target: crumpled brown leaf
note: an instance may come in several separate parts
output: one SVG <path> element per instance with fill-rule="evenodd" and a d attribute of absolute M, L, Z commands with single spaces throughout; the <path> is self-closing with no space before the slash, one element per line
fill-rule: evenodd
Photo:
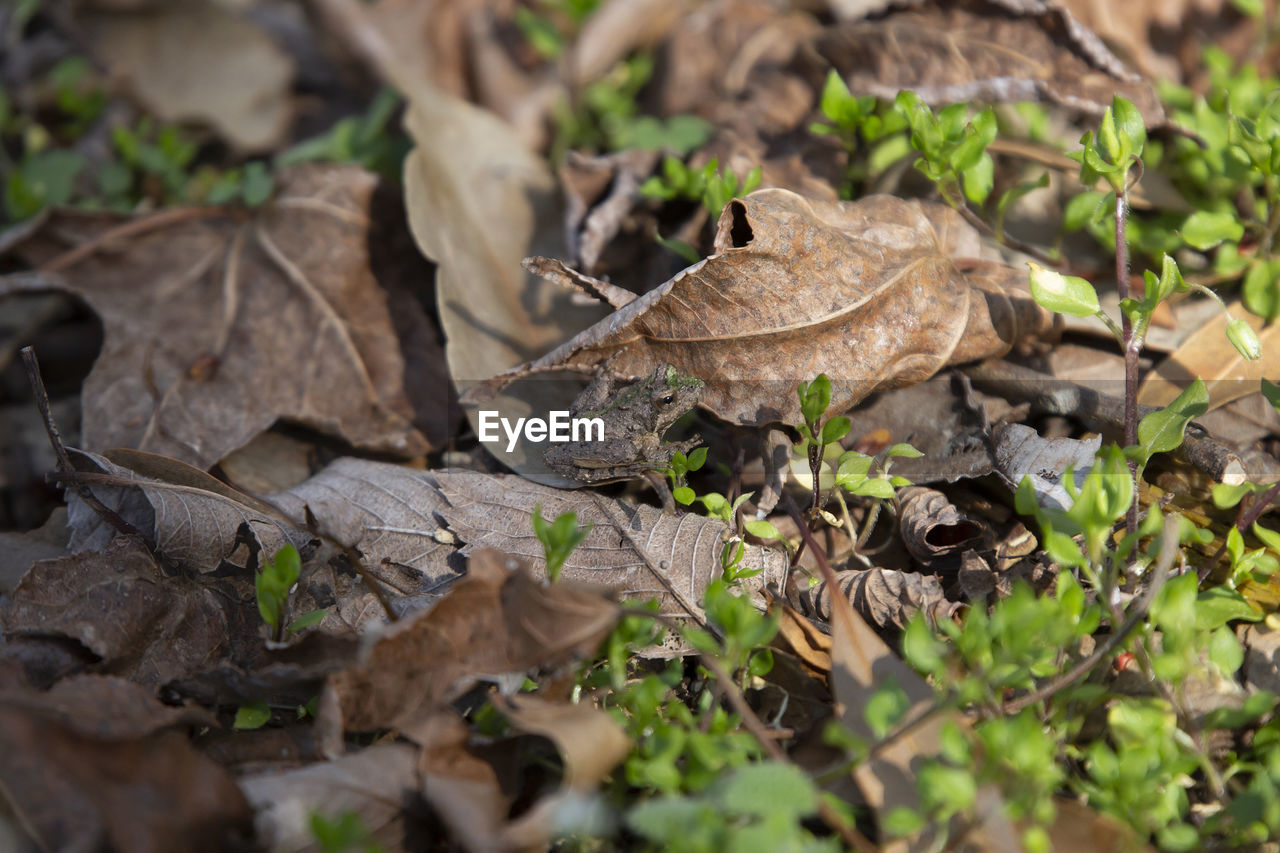
<path fill-rule="evenodd" d="M 619 607 L 593 588 L 563 580 L 547 587 L 532 579 L 524 562 L 491 549 L 480 549 L 471 556 L 468 571 L 433 608 L 391 625 L 361 656 L 360 662 L 329 677 L 321 698 L 318 722 L 327 753 L 340 753 L 342 732 L 395 728 L 412 737 L 416 726 L 427 720 L 440 705 L 460 695 L 480 680 L 525 673 L 537 668 L 562 666 L 594 651 L 619 618 Z"/>
<path fill-rule="evenodd" d="M 917 486 L 908 486 L 898 492 L 899 527 L 908 551 L 916 560 L 927 566 L 935 564 L 979 543 L 983 534 L 982 527 L 967 517 L 940 491 Z"/>
<path fill-rule="evenodd" d="M 815 42 L 816 49 L 841 73 L 852 92 L 893 99 L 901 89 L 911 89 L 929 104 L 942 105 L 975 99 L 994 102 L 1043 100 L 1099 115 L 1118 93 L 1133 102 L 1150 128 L 1165 124 L 1166 118 L 1155 88 L 1125 66 L 1100 39 L 1054 0 L 917 0 L 884 16 L 841 23 L 825 31 Z"/>
<path fill-rule="evenodd" d="M 825 372 L 832 381 L 832 410 L 843 411 L 875 391 L 921 382 L 947 364 L 1003 354 L 1020 338 L 1051 328 L 1051 316 L 1020 291 L 1026 273 L 992 262 L 955 260 L 982 257 L 980 235 L 951 208 L 880 195 L 841 203 L 813 202 L 785 190 L 765 189 L 727 204 L 718 226 L 714 253 L 546 355 L 495 378 L 469 394 L 477 402 L 513 379 L 556 368 L 588 369 L 598 365 L 620 379 L 637 379 L 664 362 L 707 383 L 700 405 L 730 422 L 747 425 L 800 421 L 795 385 Z"/>
<path fill-rule="evenodd" d="M 63 637 L 75 640 L 99 658 L 98 671 L 118 675 L 152 688 L 218 663 L 226 655 L 232 640 L 221 596 L 182 577 L 164 577 L 151 556 L 134 537 L 120 537 L 103 552 L 89 552 L 35 563 L 0 612 L 5 637 Z"/>
<path fill-rule="evenodd" d="M 841 595 L 846 598 L 863 618 L 881 628 L 903 629 L 910 618 L 921 611 L 935 624 L 954 615 L 961 605 L 947 600 L 937 576 L 879 568 L 849 570 L 836 573 Z M 832 593 L 826 580 L 800 593 L 800 605 L 810 615 L 828 621 L 832 619 Z"/>
<path fill-rule="evenodd" d="M 633 598 L 659 598 L 662 612 L 673 617 L 704 619 L 699 603 L 708 584 L 718 576 L 724 524 L 717 520 L 689 513 L 675 516 L 645 505 L 636 505 L 590 493 L 563 491 L 518 478 L 460 471 L 437 474 L 439 486 L 450 506 L 440 513 L 449 527 L 465 545 L 463 554 L 478 548 L 496 548 L 533 559 L 537 572 L 545 572 L 542 546 L 533 534 L 530 517 L 539 503 L 544 517 L 553 518 L 566 512 L 576 512 L 579 525 L 593 525 L 585 541 L 566 559 L 561 578 L 610 586 Z M 762 589 L 770 583 L 782 584 L 790 564 L 783 551 L 747 545 L 741 565 L 764 570 L 761 574 L 743 581 L 747 592 L 759 602 Z"/>
<path fill-rule="evenodd" d="M 413 425 L 402 382 L 405 367 L 383 293 L 369 268 L 366 240 L 369 204 L 377 179 L 372 174 L 350 166 L 303 167 L 282 176 L 278 197 L 250 219 L 212 209 L 174 209 L 139 218 L 65 212 L 53 216 L 39 233 L 15 248 L 25 260 L 61 274 L 56 283 L 86 301 L 106 326 L 103 349 L 83 388 L 84 444 L 90 451 L 127 446 L 160 453 L 205 469 L 282 418 L 298 422 L 367 450 L 411 456 L 427 452 L 427 443 Z M 0 290 L 31 285 L 19 280 L 0 282 Z"/>
<path fill-rule="evenodd" d="M 0 691 L 0 782 L 7 805 L 46 850 L 126 850 L 156 853 L 173 850 L 218 851 L 247 841 L 251 824 L 250 808 L 229 773 L 193 748 L 184 733 L 168 730 L 175 726 L 212 723 L 207 713 L 164 707 L 142 688 L 119 679 L 96 677 L 69 678 L 45 693 L 17 690 Z"/>
<path fill-rule="evenodd" d="M 266 33 L 240 13 L 215 0 L 175 0 L 150 9 L 117 13 L 93 11 L 80 18 L 96 52 L 150 111 L 166 122 L 207 121 L 232 145 L 245 153 L 269 150 L 282 141 L 294 112 L 290 92 L 295 67 L 290 56 Z"/>

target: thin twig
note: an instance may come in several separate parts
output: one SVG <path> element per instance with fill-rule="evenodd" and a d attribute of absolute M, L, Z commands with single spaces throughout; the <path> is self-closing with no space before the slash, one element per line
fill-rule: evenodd
<path fill-rule="evenodd" d="M 51 413 L 49 398 L 39 368 L 38 359 L 30 346 L 22 348 L 21 353 L 38 409 L 42 418 L 52 448 L 57 458 L 60 472 L 67 476 L 78 473 L 70 458 L 65 445 Z M 81 500 L 118 532 L 124 535 L 139 536 L 151 550 L 154 546 L 143 533 L 98 499 L 87 485 L 80 484 L 73 487 Z"/>

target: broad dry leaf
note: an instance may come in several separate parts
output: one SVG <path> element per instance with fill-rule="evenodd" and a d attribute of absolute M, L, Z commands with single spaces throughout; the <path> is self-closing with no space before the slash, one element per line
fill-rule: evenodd
<path fill-rule="evenodd" d="M 194 722 L 209 724 L 207 713 L 194 720 L 190 711 L 164 707 L 144 689 L 117 679 L 85 677 L 66 680 L 47 693 L 8 690 L 0 693 L 0 781 L 7 807 L 46 850 L 125 850 L 153 853 L 175 850 L 219 852 L 245 843 L 251 832 L 251 811 L 228 772 L 193 747 L 185 734 L 165 729 Z"/>
<path fill-rule="evenodd" d="M 633 598 L 659 598 L 663 614 L 702 621 L 704 614 L 699 603 L 709 583 L 720 575 L 720 553 L 726 528 L 722 522 L 689 512 L 676 516 L 645 505 L 636 505 L 590 493 L 558 490 L 515 477 L 460 471 L 436 474 L 441 491 L 450 506 L 440 513 L 469 553 L 478 548 L 496 548 L 533 559 L 537 571 L 545 572 L 542 546 L 533 533 L 531 517 L 537 505 L 548 520 L 567 512 L 575 512 L 580 525 L 593 525 L 585 541 L 566 559 L 561 578 L 610 586 Z M 763 569 L 762 574 L 744 581 L 744 586 L 757 601 L 764 586 L 783 583 L 790 563 L 783 551 L 748 545 L 742 560 L 743 567 Z"/>
<path fill-rule="evenodd" d="M 292 58 L 265 32 L 243 15 L 214 0 L 184 0 L 141 11 L 88 13 L 81 19 L 96 53 L 154 115 L 167 122 L 203 121 L 213 126 L 221 136 L 242 153 L 271 150 L 282 142 L 294 110 L 290 92 L 294 70 Z"/>
<path fill-rule="evenodd" d="M 349 166 L 305 167 L 282 176 L 279 196 L 253 217 L 215 210 L 175 209 L 141 218 L 61 213 L 15 250 L 32 264 L 52 264 L 61 271 L 60 285 L 86 301 L 106 326 L 103 349 L 83 388 L 84 445 L 91 450 L 130 447 L 161 453 L 205 469 L 279 420 L 292 420 L 367 450 L 410 456 L 426 453 L 428 445 L 410 421 L 412 414 L 401 383 L 405 368 L 384 296 L 370 269 L 366 244 L 369 205 L 377 180 L 371 173 Z M 6 280 L 0 288 L 32 286 L 28 281 Z"/>
<path fill-rule="evenodd" d="M 366 648 L 357 664 L 330 676 L 321 697 L 319 723 L 327 752 L 339 753 L 342 732 L 395 728 L 410 735 L 439 708 L 480 681 L 566 665 L 594 652 L 618 619 L 619 607 L 592 588 L 564 580 L 549 586 L 536 582 L 521 561 L 488 548 L 472 554 L 467 572 L 434 607 L 392 625 Z"/>
<path fill-rule="evenodd" d="M 854 202 L 814 202 L 784 190 L 766 188 L 729 204 L 720 218 L 714 255 L 692 266 L 553 351 L 472 391 L 478 401 L 512 379 L 558 368 L 590 369 L 600 365 L 615 377 L 635 379 L 666 363 L 707 383 L 700 405 L 730 422 L 747 425 L 800 421 L 795 385 L 825 372 L 832 382 L 832 410 L 842 412 L 875 391 L 921 382 L 948 364 L 1005 354 L 1019 338 L 1049 329 L 1052 318 L 1020 290 L 1026 273 L 983 260 L 979 234 L 949 207 L 874 195 Z"/>
<path fill-rule="evenodd" d="M 120 537 L 103 552 L 89 552 L 36 563 L 0 611 L 0 622 L 6 637 L 65 638 L 81 644 L 99 659 L 94 671 L 121 676 L 141 685 L 156 689 L 174 679 L 215 667 L 228 655 L 232 640 L 223 597 L 181 576 L 165 577 L 152 557 L 135 537 Z"/>
<path fill-rule="evenodd" d="M 916 3 L 883 16 L 838 24 L 819 37 L 814 46 L 839 71 L 854 94 L 870 94 L 892 100 L 901 89 L 913 90 L 929 104 L 940 105 L 977 100 L 993 102 L 1045 100 L 1099 116 L 1117 94 L 1132 100 L 1149 126 L 1162 126 L 1167 120 L 1154 88 L 1115 57 L 1099 38 L 1054 0 L 1002 0 L 982 2 L 944 0 L 933 3 Z"/>
<path fill-rule="evenodd" d="M 497 700 L 497 706 L 517 730 L 544 736 L 556 744 L 564 763 L 564 787 L 579 791 L 588 791 L 597 787 L 627 755 L 632 747 L 631 740 L 616 720 L 608 713 L 587 703 L 575 704 L 553 702 L 533 695 L 517 694 Z"/>
<path fill-rule="evenodd" d="M 411 744 L 383 743 L 336 759 L 282 772 L 263 773 L 240 778 L 238 783 L 254 812 L 254 822 L 259 842 L 270 850 L 301 850 L 316 843 L 310 815 L 318 813 L 334 821 L 350 811 L 358 814 L 371 842 L 383 845 L 387 849 L 397 849 L 405 834 L 405 800 L 419 788 L 416 770 L 418 751 Z"/>
<path fill-rule="evenodd" d="M 1167 405 L 1196 378 L 1203 379 L 1209 391 L 1209 409 L 1214 409 L 1258 391 L 1262 378 L 1273 378 L 1280 374 L 1280 324 L 1265 325 L 1263 320 L 1246 309 L 1240 301 L 1231 303 L 1226 314 L 1219 312 L 1193 333 L 1143 381 L 1138 394 L 1138 403 L 1162 407 Z M 1243 319 L 1257 335 L 1262 345 L 1262 358 L 1248 362 L 1240 356 L 1226 336 L 1227 323 L 1236 319 Z"/>

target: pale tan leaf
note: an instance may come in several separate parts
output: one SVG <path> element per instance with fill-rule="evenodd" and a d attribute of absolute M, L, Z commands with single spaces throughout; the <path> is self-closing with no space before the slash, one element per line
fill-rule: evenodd
<path fill-rule="evenodd" d="M 266 151 L 282 142 L 293 112 L 290 90 L 294 73 L 293 60 L 271 37 L 244 16 L 213 0 L 175 1 L 156 8 L 129 13 L 96 13 L 85 16 L 84 25 L 91 34 L 95 51 L 156 116 L 167 122 L 201 121 L 211 125 L 236 148 L 245 152 Z"/>
<path fill-rule="evenodd" d="M 1209 406 L 1211 410 L 1258 391 L 1261 378 L 1275 378 L 1280 372 L 1280 324 L 1267 325 L 1238 301 L 1230 304 L 1226 314 L 1219 312 L 1193 333 L 1154 371 L 1147 375 L 1139 389 L 1138 398 L 1140 404 L 1165 407 L 1196 378 L 1203 379 L 1209 391 Z M 1257 335 L 1262 345 L 1262 358 L 1252 361 L 1244 360 L 1226 337 L 1227 323 L 1235 319 L 1244 319 Z"/>

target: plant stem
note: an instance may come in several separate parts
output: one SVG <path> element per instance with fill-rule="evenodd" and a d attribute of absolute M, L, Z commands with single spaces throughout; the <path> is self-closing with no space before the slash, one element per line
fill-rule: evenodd
<path fill-rule="evenodd" d="M 1122 331 L 1125 366 L 1124 423 L 1124 442 L 1126 446 L 1137 445 L 1137 393 L 1140 351 L 1142 347 L 1141 337 L 1134 334 L 1132 322 L 1128 314 L 1122 310 Z M 1127 210 L 1127 172 L 1125 173 L 1126 185 L 1122 185 L 1116 193 L 1115 210 L 1116 274 L 1118 295 L 1122 305 L 1129 296 L 1129 263 L 1126 234 Z M 1134 486 L 1135 497 L 1126 514 L 1126 534 L 1134 534 L 1137 528 L 1138 502 L 1138 469 L 1135 462 L 1129 461 L 1129 467 Z"/>

